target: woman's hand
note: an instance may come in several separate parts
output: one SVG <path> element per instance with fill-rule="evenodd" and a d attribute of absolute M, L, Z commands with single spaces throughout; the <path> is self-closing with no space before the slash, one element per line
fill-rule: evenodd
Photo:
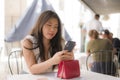
<path fill-rule="evenodd" d="M 55 54 L 52 58 L 52 59 L 54 66 L 55 64 L 59 64 L 61 61 L 66 60 L 73 60 L 74 59 L 74 55 L 73 52 L 69 52 L 66 50 L 62 50 L 64 51 L 60 51 Z"/>
<path fill-rule="evenodd" d="M 63 54 L 62 59 L 65 60 L 73 60 L 74 58 L 74 56 L 73 52 L 68 52 L 67 50 L 67 52 Z"/>

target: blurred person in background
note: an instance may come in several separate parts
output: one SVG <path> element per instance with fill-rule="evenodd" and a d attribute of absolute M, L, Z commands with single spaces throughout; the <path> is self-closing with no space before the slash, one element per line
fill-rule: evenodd
<path fill-rule="evenodd" d="M 88 22 L 84 25 L 82 30 L 85 35 L 86 33 L 85 44 L 85 52 L 86 50 L 86 46 L 89 40 L 89 36 L 88 35 L 89 31 L 93 29 L 99 32 L 103 30 L 103 28 L 102 23 L 98 20 L 100 19 L 100 15 L 99 14 L 95 14 L 93 19 Z"/>
<path fill-rule="evenodd" d="M 115 53 L 118 57 L 118 61 L 120 64 L 120 39 L 116 37 L 113 38 L 113 33 L 110 33 L 110 36 L 112 40 L 112 44 L 114 49 L 115 49 Z"/>
<path fill-rule="evenodd" d="M 111 43 L 108 39 L 100 39 L 99 37 L 99 33 L 94 29 L 92 30 L 90 30 L 89 33 L 90 40 L 87 45 L 87 55 L 93 54 L 92 58 L 93 56 L 93 63 L 90 63 L 90 65 L 91 71 L 100 73 L 106 73 L 106 64 L 110 67 L 107 68 L 108 73 L 107 71 L 107 74 L 110 75 L 109 71 L 110 72 L 111 71 L 111 67 L 112 67 L 113 73 L 112 75 L 115 75 L 116 70 L 115 66 L 111 66 L 112 62 L 111 63 L 112 59 L 111 56 L 112 58 L 112 52 L 108 52 L 110 53 L 106 54 L 106 52 L 104 53 L 102 53 L 101 57 L 99 56 L 101 55 L 96 55 L 98 54 L 93 52 L 100 51 L 104 51 L 111 50 L 112 51 L 113 49 L 113 47 Z M 98 58 L 100 58 L 101 58 L 102 57 L 102 60 Z M 108 58 L 105 57 L 106 55 L 107 57 Z M 102 67 L 101 65 L 102 63 Z M 102 68 L 102 72 L 101 71 Z"/>
<path fill-rule="evenodd" d="M 112 43 L 112 36 L 109 30 L 107 29 L 103 30 L 102 29 L 101 35 L 102 37 L 100 38 L 107 39 Z"/>
<path fill-rule="evenodd" d="M 102 37 L 100 38 L 107 39 L 112 43 L 113 47 L 117 49 L 120 48 L 120 42 L 119 38 L 115 37 L 114 39 L 113 37 L 113 33 L 111 32 L 107 29 L 106 29 L 102 31 L 101 35 Z"/>
<path fill-rule="evenodd" d="M 120 64 L 120 42 L 119 38 L 115 37 L 114 39 L 113 37 L 113 33 L 112 33 L 107 29 L 106 29 L 102 31 L 101 35 L 102 37 L 100 38 L 107 39 L 111 42 L 111 43 L 113 47 L 114 52 L 118 57 L 118 61 Z"/>

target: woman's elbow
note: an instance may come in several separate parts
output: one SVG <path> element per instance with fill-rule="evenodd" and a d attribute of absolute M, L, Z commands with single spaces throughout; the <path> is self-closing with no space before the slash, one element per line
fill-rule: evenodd
<path fill-rule="evenodd" d="M 34 75 L 40 74 L 45 72 L 44 71 L 36 69 L 30 68 L 30 73 Z"/>
<path fill-rule="evenodd" d="M 32 66 L 28 68 L 30 69 L 29 70 L 31 74 L 35 75 L 40 74 L 39 70 L 38 70 Z"/>
<path fill-rule="evenodd" d="M 36 71 L 31 69 L 29 70 L 31 74 L 35 75 L 40 74 Z"/>

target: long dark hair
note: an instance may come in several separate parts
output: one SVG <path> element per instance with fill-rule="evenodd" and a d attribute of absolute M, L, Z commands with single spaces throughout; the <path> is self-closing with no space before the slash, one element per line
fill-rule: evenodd
<path fill-rule="evenodd" d="M 54 12 L 49 10 L 44 12 L 39 16 L 39 17 L 35 25 L 30 34 L 36 38 L 37 42 L 36 43 L 32 43 L 36 45 L 33 49 L 32 47 L 32 50 L 38 48 L 39 48 L 39 53 L 40 51 L 39 55 L 38 60 L 40 57 L 41 61 L 45 61 L 45 51 L 43 43 L 43 35 L 42 30 L 45 23 L 51 18 L 56 18 L 58 21 L 58 30 L 56 34 L 50 41 L 50 46 L 49 50 L 51 58 L 56 52 L 63 50 L 62 49 L 62 43 L 61 39 L 62 41 L 61 32 L 62 32 L 61 29 L 61 22 L 58 15 Z"/>

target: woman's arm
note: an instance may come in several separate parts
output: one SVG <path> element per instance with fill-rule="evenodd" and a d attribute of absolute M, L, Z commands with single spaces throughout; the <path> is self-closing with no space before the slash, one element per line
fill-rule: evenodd
<path fill-rule="evenodd" d="M 91 50 L 90 40 L 87 45 L 86 52 L 87 56 L 90 55 L 90 48 Z"/>
<path fill-rule="evenodd" d="M 73 53 L 68 53 L 66 50 L 58 52 L 51 58 L 43 62 L 39 63 L 37 63 L 35 56 L 32 50 L 29 50 L 24 47 L 31 48 L 32 48 L 32 43 L 28 40 L 27 39 L 22 42 L 23 55 L 27 64 L 27 65 L 29 69 L 32 74 L 38 74 L 43 73 L 49 68 L 52 66 L 60 63 L 60 61 L 64 60 L 68 60 L 73 59 L 73 55 L 74 57 Z"/>
<path fill-rule="evenodd" d="M 37 64 L 36 58 L 33 51 L 31 50 L 26 49 L 26 48 L 32 48 L 32 45 L 33 45 L 32 42 L 30 42 L 30 40 L 27 39 L 22 41 L 22 49 L 23 49 L 23 55 L 26 62 L 26 63 L 30 71 L 32 74 L 39 74 L 39 73 L 42 73 L 51 66 L 53 65 L 53 62 L 52 59 L 50 59 L 44 62 L 41 62 L 40 64 Z M 27 47 L 25 48 L 25 47 Z"/>
<path fill-rule="evenodd" d="M 90 51 L 85 52 L 87 53 L 87 57 L 88 56 L 90 55 Z"/>

